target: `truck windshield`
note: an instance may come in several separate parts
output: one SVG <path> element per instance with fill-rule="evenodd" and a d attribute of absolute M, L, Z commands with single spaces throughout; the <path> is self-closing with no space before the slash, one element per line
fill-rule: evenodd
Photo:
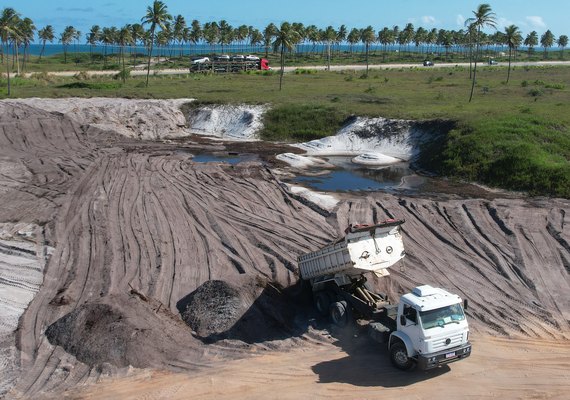
<path fill-rule="evenodd" d="M 421 323 L 424 329 L 430 329 L 436 327 L 442 327 L 447 324 L 456 323 L 465 319 L 465 317 L 462 306 L 459 304 L 455 304 L 453 305 L 444 307 L 432 310 L 426 311 L 421 311 L 419 314 Z"/>

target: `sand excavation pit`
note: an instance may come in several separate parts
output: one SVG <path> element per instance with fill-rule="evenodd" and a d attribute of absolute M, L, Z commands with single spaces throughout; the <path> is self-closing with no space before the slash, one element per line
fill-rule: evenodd
<path fill-rule="evenodd" d="M 299 382 L 303 393 L 315 396 L 338 388 L 338 382 L 374 387 L 374 380 L 359 381 L 354 373 L 345 379 L 333 371 L 378 360 L 377 376 L 397 376 L 384 361 L 384 350 L 365 346 L 363 355 L 337 339 L 315 319 L 315 312 L 304 303 L 295 304 L 289 288 L 298 283 L 296 257 L 338 238 L 349 223 L 368 223 L 395 217 L 407 220 L 402 229 L 408 257 L 386 278 L 373 284 L 395 295 L 423 283 L 441 286 L 470 299 L 469 320 L 473 337 L 524 338 L 529 349 L 540 348 L 540 342 L 557 343 L 558 354 L 568 355 L 570 335 L 570 271 L 569 202 L 562 199 L 462 199 L 440 196 L 436 199 L 375 193 L 345 197 L 325 211 L 288 190 L 262 162 L 199 164 L 173 144 L 144 141 L 73 119 L 73 113 L 51 112 L 20 103 L 0 102 L 0 183 L 0 222 L 35 224 L 42 229 L 42 244 L 54 248 L 44 269 L 43 284 L 19 320 L 16 334 L 1 345 L 13 349 L 12 377 L 2 377 L 1 394 L 8 398 L 61 398 L 68 391 L 129 375 L 133 378 L 158 371 L 174 371 L 198 379 L 230 362 L 237 376 L 263 389 L 264 375 L 255 370 L 252 356 L 271 349 L 278 371 L 294 369 L 283 396 Z M 448 369 L 448 376 L 469 376 L 470 386 L 487 385 L 490 378 L 478 366 L 493 364 L 475 356 Z M 415 397 L 423 392 L 402 378 L 393 380 L 390 397 Z M 557 397 L 562 372 L 545 366 L 553 378 L 552 388 L 540 387 L 536 394 Z M 507 372 L 500 377 L 504 386 L 520 384 L 508 357 L 500 358 Z M 223 390 L 205 384 L 183 392 L 206 398 Z M 568 363 L 547 352 L 547 358 L 567 372 Z M 250 393 L 243 386 L 230 394 L 243 397 Z M 221 320 L 214 319 L 217 308 L 228 311 Z M 316 376 L 319 383 L 303 381 L 303 376 Z M 295 358 L 305 356 L 309 361 L 295 364 Z M 498 353 L 495 345 L 480 350 Z M 361 391 L 362 397 L 375 397 L 374 393 Z M 262 397 L 268 393 L 261 391 L 251 397 Z"/>

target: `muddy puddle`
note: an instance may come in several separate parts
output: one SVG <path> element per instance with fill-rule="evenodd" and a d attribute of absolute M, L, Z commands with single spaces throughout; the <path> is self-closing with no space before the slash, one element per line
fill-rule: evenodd
<path fill-rule="evenodd" d="M 290 176 L 282 178 L 284 182 L 322 192 L 374 192 L 378 191 L 411 195 L 431 194 L 457 195 L 463 197 L 495 197 L 497 194 L 479 186 L 462 182 L 455 182 L 442 178 L 419 173 L 413 170 L 408 162 L 403 162 L 387 166 L 363 166 L 352 162 L 352 157 L 344 156 L 331 156 L 321 158 L 334 166 L 334 168 L 308 168 L 304 170 L 285 167 Z M 271 167 L 272 161 L 263 156 L 261 148 L 260 154 L 253 153 L 227 152 L 203 153 L 194 155 L 193 161 L 202 163 L 213 162 L 221 162 L 233 165 L 248 161 L 264 161 Z"/>

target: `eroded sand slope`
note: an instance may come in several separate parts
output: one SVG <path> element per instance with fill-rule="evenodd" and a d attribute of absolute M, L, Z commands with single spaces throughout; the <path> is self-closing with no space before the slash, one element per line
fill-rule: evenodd
<path fill-rule="evenodd" d="M 376 222 L 391 217 L 407 219 L 403 229 L 408 256 L 402 265 L 393 269 L 391 277 L 375 283 L 394 295 L 419 283 L 439 284 L 471 300 L 469 315 L 474 331 L 495 335 L 569 340 L 570 236 L 567 213 L 570 209 L 567 200 L 534 200 L 426 199 L 380 194 L 342 201 L 332 214 L 316 211 L 287 191 L 266 167 L 256 162 L 236 165 L 198 164 L 172 146 L 141 142 L 74 121 L 70 116 L 46 112 L 21 104 L 0 103 L 0 154 L 2 181 L 0 221 L 35 222 L 45 227 L 46 241 L 55 248 L 45 271 L 44 284 L 21 319 L 16 339 L 21 372 L 9 396 L 33 397 L 43 393 L 54 395 L 79 384 L 93 382 L 102 375 L 128 373 L 128 366 L 196 371 L 225 359 L 244 357 L 268 346 L 259 340 L 248 345 L 232 340 L 204 345 L 178 317 L 177 303 L 207 280 L 222 279 L 242 288 L 251 304 L 268 283 L 281 288 L 296 283 L 296 257 L 341 235 L 348 223 Z M 306 320 L 293 323 L 302 329 L 296 333 L 265 336 L 280 349 L 302 346 L 312 341 L 311 327 Z M 56 326 L 68 340 L 65 347 L 52 345 L 46 336 L 46 329 L 63 318 L 73 324 Z M 104 323 L 86 316 L 98 313 L 111 318 Z"/>

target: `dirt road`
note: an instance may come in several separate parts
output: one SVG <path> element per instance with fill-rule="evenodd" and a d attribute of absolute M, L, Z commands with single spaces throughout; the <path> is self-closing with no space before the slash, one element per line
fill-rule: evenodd
<path fill-rule="evenodd" d="M 11 344 L 17 346 L 7 398 L 53 397 L 110 376 L 125 376 L 132 368 L 186 373 L 187 386 L 163 374 L 165 393 L 148 394 L 149 398 L 167 398 L 197 389 L 196 397 L 236 396 L 257 397 L 299 395 L 306 390 L 316 397 L 373 397 L 381 387 L 394 392 L 394 396 L 416 398 L 424 393 L 462 395 L 470 383 L 476 397 L 518 396 L 520 386 L 541 397 L 561 397 L 567 377 L 570 336 L 570 203 L 563 199 L 486 199 L 451 196 L 416 197 L 381 193 L 345 195 L 333 212 L 326 212 L 287 190 L 268 166 L 255 161 L 237 164 L 193 162 L 190 152 L 209 146 L 189 140 L 172 143 L 139 140 L 93 126 L 90 114 L 71 109 L 65 113 L 44 111 L 23 103 L 0 102 L 0 222 L 34 223 L 42 227 L 42 242 L 54 248 L 45 269 L 43 285 L 21 318 Z M 377 222 L 387 218 L 404 218 L 403 233 L 408 257 L 389 277 L 372 283 L 393 297 L 421 283 L 442 286 L 470 300 L 469 320 L 473 337 L 480 338 L 472 359 L 436 373 L 432 378 L 403 378 L 364 346 L 332 345 L 324 326 L 313 327 L 315 318 L 313 307 L 293 304 L 285 289 L 297 281 L 296 256 L 338 238 L 349 223 Z M 244 313 L 236 316 L 232 329 L 209 341 L 202 341 L 180 318 L 178 303 L 207 280 L 223 280 L 238 288 Z M 145 125 L 160 138 L 164 107 L 147 106 Z M 527 338 L 526 342 L 490 339 L 486 337 Z M 129 100 L 124 100 L 121 118 L 128 118 Z M 232 145 L 217 142 L 212 146 L 229 151 Z M 278 351 L 257 357 L 268 349 Z"/>
<path fill-rule="evenodd" d="M 396 370 L 389 364 L 387 351 L 377 347 L 372 350 L 364 342 L 349 351 L 337 345 L 308 346 L 285 353 L 281 352 L 267 354 L 220 364 L 196 374 L 175 374 L 162 371 L 147 371 L 122 379 L 104 379 L 95 386 L 84 389 L 69 390 L 62 397 L 73 399 L 186 399 L 190 398 L 209 399 L 288 399 L 311 398 L 343 399 L 352 398 L 381 399 L 463 399 L 467 398 L 480 399 L 567 399 L 570 388 L 570 346 L 555 341 L 502 339 L 483 336 L 473 338 L 475 352 L 465 361 L 426 372 L 416 371 L 405 373 Z"/>
<path fill-rule="evenodd" d="M 461 66 L 462 67 L 468 67 L 470 63 L 438 63 L 433 66 L 425 67 L 420 64 L 398 63 L 393 63 L 389 64 L 373 64 L 369 65 L 369 69 L 383 69 L 406 68 L 418 67 L 421 68 L 441 68 Z M 511 64 L 514 66 L 545 66 L 570 65 L 570 61 L 541 61 L 539 62 L 515 62 Z M 181 68 L 177 69 L 161 69 L 151 70 L 151 74 L 166 75 L 180 75 L 190 73 L 189 68 Z M 367 69 L 366 65 L 360 64 L 352 65 L 331 65 L 329 70 L 333 71 L 354 70 L 359 71 Z M 302 69 L 327 70 L 326 66 L 321 65 L 315 66 L 307 65 L 309 66 L 288 66 L 284 68 L 285 72 L 292 72 L 300 68 Z M 87 74 L 93 76 L 115 76 L 120 71 L 114 71 L 108 70 L 106 71 L 86 71 Z M 80 71 L 58 71 L 56 72 L 49 72 L 50 75 L 56 76 L 69 77 L 77 75 Z M 129 71 L 132 76 L 145 76 L 148 72 L 144 69 L 137 69 Z M 275 70 L 279 69 L 278 64 L 271 67 Z M 26 73 L 25 76 L 29 76 L 34 73 Z"/>

